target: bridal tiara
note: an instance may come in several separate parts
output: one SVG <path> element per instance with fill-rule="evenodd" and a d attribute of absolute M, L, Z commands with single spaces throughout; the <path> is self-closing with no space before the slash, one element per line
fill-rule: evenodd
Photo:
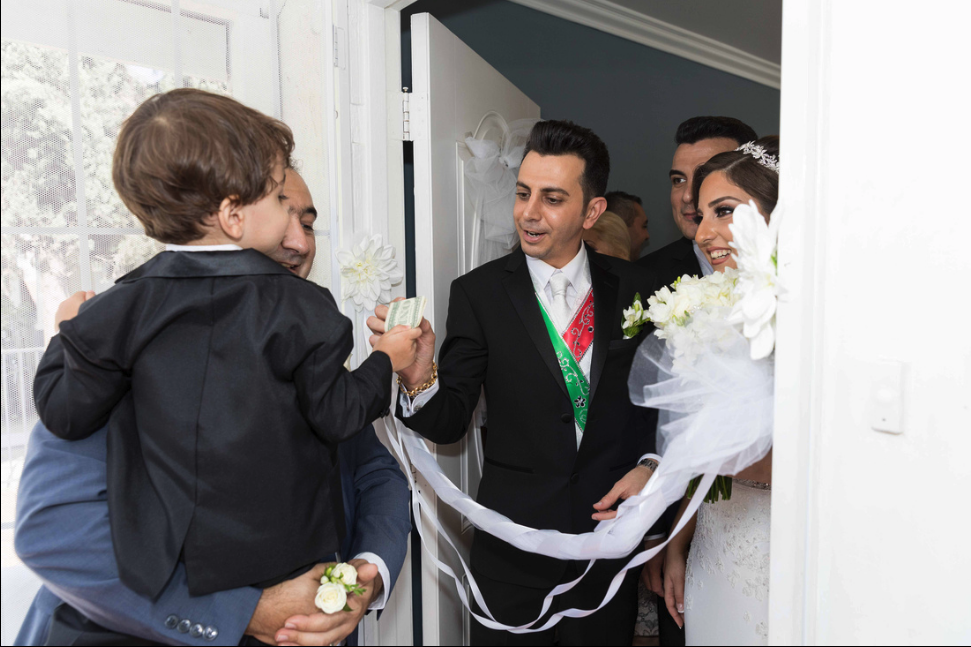
<path fill-rule="evenodd" d="M 777 157 L 767 153 L 763 147 L 753 141 L 743 144 L 734 150 L 741 151 L 750 155 L 761 165 L 779 174 L 779 163 Z"/>

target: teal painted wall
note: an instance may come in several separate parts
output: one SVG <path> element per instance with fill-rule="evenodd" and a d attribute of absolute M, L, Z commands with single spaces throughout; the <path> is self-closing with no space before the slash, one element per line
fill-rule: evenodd
<path fill-rule="evenodd" d="M 643 197 L 652 239 L 647 251 L 660 248 L 680 235 L 670 215 L 668 178 L 677 124 L 690 117 L 700 115 L 724 115 L 739 118 L 752 126 L 759 135 L 778 133 L 780 91 L 691 61 L 503 0 L 420 0 L 403 12 L 403 85 L 410 87 L 410 15 L 427 11 L 541 106 L 543 118 L 572 120 L 596 131 L 609 147 L 612 166 L 610 189 L 620 189 Z"/>

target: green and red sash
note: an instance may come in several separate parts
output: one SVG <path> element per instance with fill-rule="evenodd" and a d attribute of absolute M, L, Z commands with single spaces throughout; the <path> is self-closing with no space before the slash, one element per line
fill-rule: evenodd
<path fill-rule="evenodd" d="M 594 303 L 592 288 L 563 336 L 558 333 L 541 300 L 537 297 L 549 337 L 553 345 L 569 396 L 572 402 L 575 422 L 580 431 L 584 430 L 588 414 L 590 386 L 580 367 L 580 362 L 592 343 L 594 327 Z"/>

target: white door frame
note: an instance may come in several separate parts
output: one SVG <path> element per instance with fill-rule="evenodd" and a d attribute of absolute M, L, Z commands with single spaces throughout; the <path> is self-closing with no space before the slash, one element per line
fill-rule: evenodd
<path fill-rule="evenodd" d="M 396 250 L 396 259 L 403 271 L 406 261 L 404 226 L 404 170 L 402 153 L 400 23 L 400 10 L 414 0 L 319 0 L 324 14 L 332 19 L 322 36 L 325 58 L 333 63 L 323 65 L 324 86 L 330 118 L 325 118 L 330 166 L 330 203 L 331 231 L 338 249 L 348 249 L 369 235 L 378 234 Z M 413 644 L 411 589 L 410 547 L 395 589 L 379 621 L 376 614 L 369 614 L 362 623 L 361 644 L 374 645 Z M 354 320 L 356 335 L 351 365 L 358 365 L 369 351 L 364 320 L 368 313 L 357 313 L 351 303 L 343 303 L 343 311 Z M 332 262 L 333 289 L 336 295 L 341 287 L 336 256 Z M 392 290 L 392 297 L 405 296 L 406 286 L 403 282 Z"/>
<path fill-rule="evenodd" d="M 788 297 L 779 306 L 776 359 L 776 398 L 772 503 L 769 644 L 795 645 L 815 643 L 813 629 L 816 625 L 815 584 L 818 563 L 816 529 L 818 520 L 815 491 L 819 470 L 818 457 L 814 443 L 820 423 L 820 370 L 822 350 L 819 337 L 823 281 L 820 277 L 822 253 L 818 231 L 821 221 L 815 216 L 820 187 L 819 163 L 826 157 L 818 134 L 825 130 L 822 107 L 826 102 L 829 61 L 825 46 L 828 33 L 828 0 L 785 0 L 783 15 L 783 40 L 780 139 L 785 142 L 785 161 L 780 180 L 780 193 L 784 198 L 785 217 L 780 230 L 780 274 L 786 282 Z"/>

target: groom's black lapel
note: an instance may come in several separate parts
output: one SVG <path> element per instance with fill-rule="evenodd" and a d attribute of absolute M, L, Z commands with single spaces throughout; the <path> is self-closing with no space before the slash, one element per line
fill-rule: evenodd
<path fill-rule="evenodd" d="M 529 273 L 524 254 L 520 249 L 511 254 L 505 268 L 507 272 L 503 279 L 503 283 L 516 310 L 530 337 L 561 390 L 568 396 L 561 369 L 557 361 L 555 352 L 542 317 Z"/>
<path fill-rule="evenodd" d="M 594 296 L 594 339 L 590 386 L 590 403 L 594 400 L 598 383 L 602 374 L 609 348 L 612 327 L 621 325 L 621 321 L 615 317 L 619 280 L 617 276 L 610 271 L 610 266 L 602 256 L 591 250 L 588 245 L 587 250 Z"/>

